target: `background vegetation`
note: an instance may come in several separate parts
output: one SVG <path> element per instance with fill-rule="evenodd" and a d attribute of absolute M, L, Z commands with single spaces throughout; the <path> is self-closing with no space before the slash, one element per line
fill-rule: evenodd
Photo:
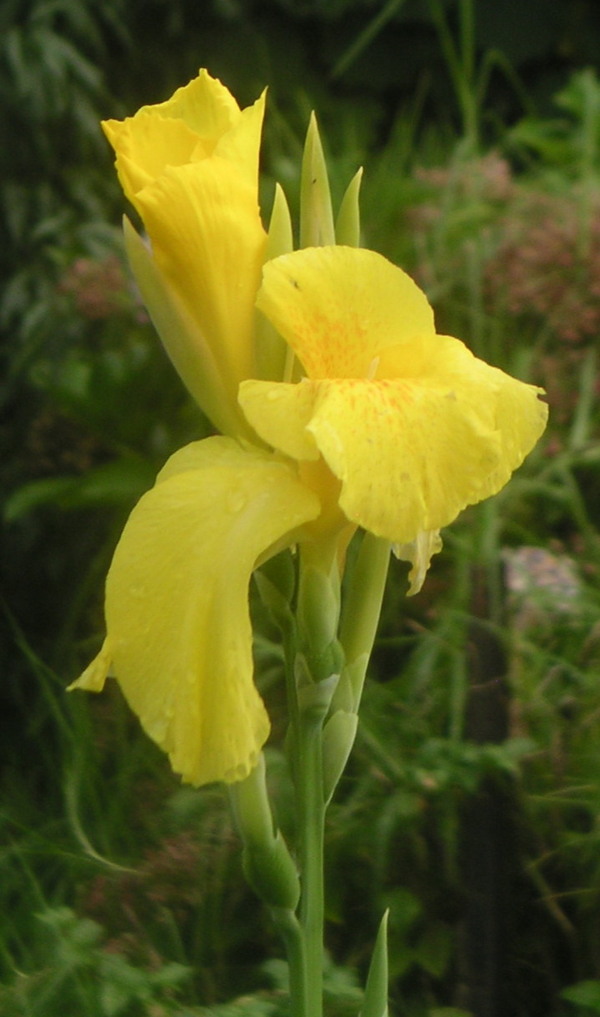
<path fill-rule="evenodd" d="M 99 698 L 63 694 L 101 639 L 103 578 L 124 519 L 170 451 L 207 430 L 167 363 L 124 272 L 119 225 L 123 202 L 97 121 L 164 98 L 206 65 L 246 105 L 269 83 L 262 205 L 268 210 L 276 178 L 296 201 L 299 161 L 309 110 L 318 112 L 337 196 L 359 163 L 365 165 L 363 208 L 365 241 L 416 275 L 434 303 L 439 324 L 493 363 L 547 387 L 552 421 L 545 441 L 505 491 L 452 526 L 422 594 L 406 602 L 404 566 L 394 565 L 357 747 L 330 819 L 328 839 L 331 1016 L 358 1010 L 360 983 L 381 909 L 391 907 L 392 1013 L 401 1017 L 582 1017 L 600 1013 L 600 600 L 598 596 L 600 485 L 597 343 L 600 319 L 600 10 L 593 0 L 202 0 L 4 0 L 0 9 L 0 167 L 2 611 L 0 710 L 0 1014 L 10 1017 L 217 1017 L 282 1015 L 284 978 L 277 941 L 241 879 L 238 847 L 220 789 L 182 789 L 112 688 Z M 257 644 L 275 722 L 282 723 L 277 684 L 277 653 L 267 627 Z M 286 776 L 275 749 L 270 750 L 272 782 L 285 828 Z"/>

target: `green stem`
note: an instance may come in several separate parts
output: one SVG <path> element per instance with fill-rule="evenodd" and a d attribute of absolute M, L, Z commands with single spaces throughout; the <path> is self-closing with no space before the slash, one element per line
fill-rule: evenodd
<path fill-rule="evenodd" d="M 309 1012 L 307 997 L 306 963 L 304 939 L 301 927 L 295 914 L 290 910 L 273 908 L 272 913 L 275 924 L 283 940 L 288 961 L 289 978 L 290 1010 L 291 1017 L 305 1017 Z"/>
<path fill-rule="evenodd" d="M 324 886 L 323 863 L 325 806 L 323 800 L 322 745 L 322 720 L 304 715 L 301 725 L 298 756 L 299 777 L 298 786 L 299 841 L 302 890 L 300 906 L 300 922 L 304 938 L 305 956 L 306 1010 L 304 1017 L 322 1017 L 323 964 Z"/>

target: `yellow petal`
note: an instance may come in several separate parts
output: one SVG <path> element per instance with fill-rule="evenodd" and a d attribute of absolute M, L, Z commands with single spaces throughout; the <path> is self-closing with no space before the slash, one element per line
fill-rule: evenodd
<path fill-rule="evenodd" d="M 104 133 L 116 152 L 116 167 L 120 183 L 127 198 L 136 206 L 136 195 L 169 167 L 185 165 L 191 161 L 198 146 L 198 137 L 181 121 L 159 119 L 147 109 L 137 112 L 135 117 L 122 121 L 110 120 L 102 123 Z"/>
<path fill-rule="evenodd" d="M 307 428 L 314 412 L 316 389 L 306 378 L 296 384 L 251 380 L 244 381 L 240 386 L 238 399 L 246 419 L 261 438 L 295 460 L 317 460 L 320 453 L 313 436 Z"/>
<path fill-rule="evenodd" d="M 232 163 L 214 157 L 200 163 L 169 170 L 138 195 L 137 203 L 152 244 L 152 251 L 158 269 L 183 306 L 211 351 L 221 373 L 230 399 L 235 404 L 239 381 L 254 374 L 253 328 L 255 295 L 258 287 L 266 240 L 266 235 L 260 220 L 256 193 Z"/>
<path fill-rule="evenodd" d="M 252 680 L 252 637 L 248 605 L 248 582 L 256 561 L 295 539 L 297 529 L 320 512 L 317 497 L 300 483 L 289 466 L 271 455 L 242 447 L 223 437 L 195 443 L 176 454 L 160 474 L 156 486 L 142 498 L 131 515 L 116 550 L 106 584 L 107 647 L 92 679 L 84 673 L 79 686 L 98 688 L 98 671 L 111 669 L 148 734 L 168 753 L 174 770 L 192 784 L 243 779 L 254 766 L 270 729 L 267 714 Z"/>
<path fill-rule="evenodd" d="M 179 90 L 166 102 L 141 108 L 136 114 L 121 121 L 109 120 L 101 123 L 107 138 L 115 150 L 118 175 L 125 193 L 135 206 L 138 192 L 170 168 L 201 161 L 214 153 L 236 165 L 248 184 L 257 188 L 259 150 L 265 102 L 265 92 L 253 105 L 242 111 L 227 89 L 205 71 L 201 71 L 198 77 Z"/>
<path fill-rule="evenodd" d="M 109 639 L 107 637 L 104 641 L 100 651 L 96 657 L 84 671 L 79 678 L 68 686 L 68 692 L 75 688 L 93 692 L 101 692 L 109 673 L 112 661 L 112 652 Z"/>
<path fill-rule="evenodd" d="M 191 394 L 218 431 L 228 435 L 238 437 L 253 436 L 232 396 L 231 383 L 227 388 L 227 381 L 213 349 L 208 345 L 199 322 L 158 269 L 151 251 L 148 246 L 136 232 L 129 221 L 124 219 L 124 239 L 130 267 L 149 315 L 175 368 Z"/>
<path fill-rule="evenodd" d="M 393 551 L 396 557 L 410 563 L 408 597 L 417 594 L 422 588 L 433 555 L 439 552 L 442 548 L 442 541 L 438 530 L 433 531 L 421 531 L 411 543 L 393 545 Z"/>
<path fill-rule="evenodd" d="M 311 379 L 367 377 L 377 368 L 378 359 L 388 346 L 411 342 L 416 337 L 434 334 L 433 314 L 425 296 L 407 275 L 380 255 L 368 250 L 336 246 L 301 250 L 270 261 L 264 267 L 263 284 L 257 299 L 257 305 L 287 340 Z"/>
<path fill-rule="evenodd" d="M 165 101 L 151 106 L 142 107 L 140 112 L 151 111 L 154 115 L 183 121 L 188 127 L 201 137 L 217 139 L 233 126 L 239 118 L 240 110 L 237 102 L 226 87 L 219 80 L 212 77 L 205 69 L 201 69 L 197 77 L 175 91 L 172 97 Z"/>
<path fill-rule="evenodd" d="M 398 377 L 379 380 L 351 379 L 304 381 L 297 386 L 249 382 L 241 388 L 240 401 L 246 415 L 263 440 L 290 455 L 307 452 L 312 439 L 333 474 L 342 482 L 339 505 L 349 520 L 397 544 L 410 544 L 424 531 L 435 531 L 450 523 L 463 508 L 499 491 L 536 442 L 546 426 L 547 408 L 538 398 L 538 389 L 518 381 L 476 359 L 457 339 L 437 336 L 435 354 L 428 370 L 419 377 Z M 405 347 L 399 347 L 398 370 L 403 367 Z"/>

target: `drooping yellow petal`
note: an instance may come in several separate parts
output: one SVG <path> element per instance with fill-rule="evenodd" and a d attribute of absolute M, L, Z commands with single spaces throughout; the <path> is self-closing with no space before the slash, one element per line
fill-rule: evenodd
<path fill-rule="evenodd" d="M 340 246 L 301 250 L 269 262 L 264 266 L 263 284 L 257 299 L 257 305 L 287 340 L 312 379 L 366 377 L 377 367 L 377 359 L 388 346 L 413 342 L 415 338 L 434 335 L 433 314 L 425 296 L 408 275 L 375 252 Z"/>
<path fill-rule="evenodd" d="M 266 712 L 252 679 L 251 631 L 248 602 L 248 581 L 257 560 L 295 539 L 297 529 L 319 514 L 318 498 L 300 482 L 288 464 L 256 449 L 244 449 L 227 438 L 214 438 L 188 446 L 173 456 L 159 476 L 155 487 L 143 497 L 131 514 L 115 553 L 107 580 L 106 597 L 107 640 L 99 657 L 75 685 L 98 690 L 107 671 L 115 676 L 148 734 L 168 753 L 174 770 L 192 784 L 243 779 L 255 764 L 270 729 Z"/>
<path fill-rule="evenodd" d="M 309 435 L 334 475 L 342 482 L 339 504 L 348 519 L 375 534 L 398 544 L 410 544 L 423 531 L 435 531 L 452 522 L 463 508 L 499 491 L 536 442 L 545 427 L 547 408 L 538 398 L 538 389 L 518 381 L 476 359 L 457 339 L 437 337 L 437 355 L 420 377 L 395 377 L 383 379 L 346 378 L 303 382 L 296 386 L 247 381 L 241 388 L 240 401 L 248 420 L 266 442 L 290 455 L 303 451 L 302 432 L 306 431 L 305 450 L 311 450 Z M 399 346 L 399 365 L 401 369 L 407 350 Z"/>

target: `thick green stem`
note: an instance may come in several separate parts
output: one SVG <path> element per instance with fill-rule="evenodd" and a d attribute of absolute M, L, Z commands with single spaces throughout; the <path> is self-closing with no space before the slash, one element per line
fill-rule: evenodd
<path fill-rule="evenodd" d="M 300 868 L 302 888 L 300 907 L 300 922 L 304 939 L 305 957 L 306 1011 L 304 1017 L 322 1017 L 324 894 L 323 857 L 325 808 L 323 800 L 322 749 L 322 720 L 306 716 L 302 719 L 299 743 L 299 772 L 298 795 Z"/>
<path fill-rule="evenodd" d="M 272 913 L 274 922 L 283 940 L 288 961 L 290 1002 L 290 1011 L 291 1017 L 305 1017 L 310 1012 L 308 1004 L 307 994 L 306 961 L 303 931 L 294 912 L 286 909 L 273 908 Z"/>

